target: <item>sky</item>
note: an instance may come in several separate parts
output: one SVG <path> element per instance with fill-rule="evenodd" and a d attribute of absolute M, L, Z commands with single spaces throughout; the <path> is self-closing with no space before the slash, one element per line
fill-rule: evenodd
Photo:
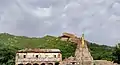
<path fill-rule="evenodd" d="M 50 35 L 59 36 L 64 32 L 68 32 L 76 34 L 79 38 L 84 32 L 85 38 L 86 40 L 100 44 L 111 45 L 109 46 L 114 45 L 120 41 L 120 18 L 120 0 L 0 0 L 0 32 L 3 33 L 3 32 L 10 33 L 16 35 L 28 36 L 33 37 L 41 37 L 45 35 Z"/>

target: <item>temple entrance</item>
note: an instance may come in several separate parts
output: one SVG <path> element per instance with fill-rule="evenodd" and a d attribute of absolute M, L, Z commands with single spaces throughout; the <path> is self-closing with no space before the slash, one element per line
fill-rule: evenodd
<path fill-rule="evenodd" d="M 43 65 L 45 65 L 45 63 L 40 64 Z"/>
<path fill-rule="evenodd" d="M 32 65 L 40 65 L 36 63 L 34 64 Z"/>
<path fill-rule="evenodd" d="M 22 64 L 17 64 L 20 65 L 24 65 Z"/>
<path fill-rule="evenodd" d="M 26 65 L 33 65 L 31 63 L 27 63 Z"/>
<path fill-rule="evenodd" d="M 53 63 L 48 63 L 48 65 L 53 65 Z"/>

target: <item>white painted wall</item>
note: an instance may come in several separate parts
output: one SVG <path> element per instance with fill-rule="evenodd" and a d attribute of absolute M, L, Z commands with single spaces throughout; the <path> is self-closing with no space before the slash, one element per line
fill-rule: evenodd
<path fill-rule="evenodd" d="M 61 53 L 17 53 L 16 56 L 16 62 L 29 61 L 61 61 L 62 60 L 62 56 Z M 26 55 L 26 58 L 24 58 L 24 55 Z M 38 58 L 35 56 L 38 55 Z M 53 56 L 56 55 L 56 58 Z M 57 56 L 61 55 L 60 56 L 60 57 Z"/>

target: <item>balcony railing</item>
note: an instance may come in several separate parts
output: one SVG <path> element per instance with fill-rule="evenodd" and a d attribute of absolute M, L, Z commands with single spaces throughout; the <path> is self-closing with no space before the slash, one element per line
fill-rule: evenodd
<path fill-rule="evenodd" d="M 16 59 L 17 62 L 24 62 L 33 61 L 37 61 L 35 62 L 40 61 L 60 61 L 62 59 L 60 58 L 19 58 L 21 59 Z"/>

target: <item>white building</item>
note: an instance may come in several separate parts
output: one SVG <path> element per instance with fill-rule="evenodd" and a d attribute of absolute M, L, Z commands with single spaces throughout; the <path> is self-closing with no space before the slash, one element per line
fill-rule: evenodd
<path fill-rule="evenodd" d="M 62 61 L 62 55 L 60 50 L 58 49 L 26 49 L 22 50 L 19 50 L 16 54 L 15 65 L 57 65 L 58 62 Z"/>

